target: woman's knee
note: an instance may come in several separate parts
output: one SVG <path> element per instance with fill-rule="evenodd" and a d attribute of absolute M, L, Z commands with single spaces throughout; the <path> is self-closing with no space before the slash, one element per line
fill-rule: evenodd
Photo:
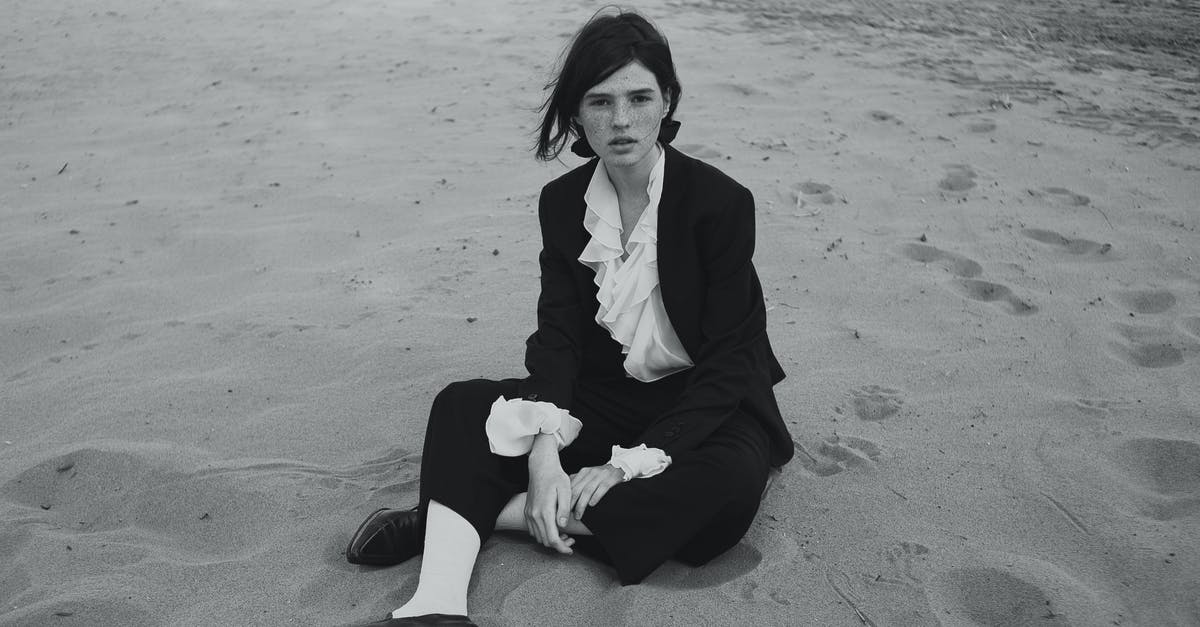
<path fill-rule="evenodd" d="M 726 451 L 697 461 L 703 469 L 697 476 L 705 491 L 714 501 L 722 503 L 748 503 L 757 501 L 765 488 L 769 469 L 767 461 L 745 451 L 731 452 Z"/>
<path fill-rule="evenodd" d="M 516 385 L 507 381 L 495 381 L 483 379 L 470 380 L 453 382 L 444 387 L 434 398 L 430 412 L 430 427 L 450 426 L 459 427 L 483 423 L 490 412 L 490 406 L 498 397 L 515 393 Z"/>
<path fill-rule="evenodd" d="M 454 402 L 463 395 L 463 390 L 468 387 L 466 381 L 456 381 L 447 385 L 435 395 L 432 405 L 433 411 L 432 413 L 437 414 L 439 409 L 443 409 Z"/>

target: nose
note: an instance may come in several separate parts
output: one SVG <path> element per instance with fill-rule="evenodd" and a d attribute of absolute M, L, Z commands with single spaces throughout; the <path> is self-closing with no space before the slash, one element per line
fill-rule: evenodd
<path fill-rule="evenodd" d="M 617 101 L 614 106 L 612 123 L 615 128 L 627 128 L 630 124 L 630 108 L 628 104 L 621 101 Z"/>

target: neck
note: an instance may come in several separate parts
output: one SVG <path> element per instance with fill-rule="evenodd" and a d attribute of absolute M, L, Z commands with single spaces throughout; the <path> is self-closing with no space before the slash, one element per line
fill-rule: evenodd
<path fill-rule="evenodd" d="M 654 149 L 648 153 L 645 158 L 633 165 L 622 167 L 612 167 L 605 163 L 608 176 L 619 197 L 624 198 L 632 197 L 640 194 L 644 194 L 649 184 L 649 177 L 663 149 L 656 145 Z"/>

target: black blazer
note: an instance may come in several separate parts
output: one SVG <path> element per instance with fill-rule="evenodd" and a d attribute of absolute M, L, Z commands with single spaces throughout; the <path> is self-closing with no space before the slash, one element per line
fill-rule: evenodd
<path fill-rule="evenodd" d="M 658 211 L 658 267 L 663 303 L 673 327 L 695 366 L 675 376 L 688 376 L 686 386 L 674 407 L 657 418 L 645 431 L 640 441 L 673 455 L 697 446 L 740 408 L 760 421 L 771 439 L 770 464 L 779 467 L 791 459 L 795 448 L 779 411 L 772 387 L 785 376 L 768 342 L 763 292 L 751 259 L 755 240 L 754 205 L 751 192 L 717 169 L 667 146 L 663 188 Z M 530 375 L 520 383 L 521 396 L 549 402 L 570 411 L 572 394 L 584 357 L 581 350 L 598 308 L 593 271 L 577 261 L 590 236 L 582 225 L 586 207 L 583 197 L 598 161 L 593 159 L 543 187 L 538 209 L 543 245 L 540 255 L 541 289 L 537 309 L 538 330 L 528 339 L 525 362 Z"/>

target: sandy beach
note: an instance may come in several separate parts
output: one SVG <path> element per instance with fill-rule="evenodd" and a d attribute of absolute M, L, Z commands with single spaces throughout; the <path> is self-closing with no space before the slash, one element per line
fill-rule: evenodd
<path fill-rule="evenodd" d="M 1200 625 L 1200 69 L 1200 10 L 1185 2 L 850 0 L 645 1 L 636 5 L 670 37 L 683 87 L 677 148 L 716 165 L 754 191 L 757 204 L 757 265 L 766 293 L 772 342 L 789 377 L 775 389 L 798 449 L 764 498 L 757 521 L 741 544 L 703 569 L 668 563 L 639 586 L 620 587 L 607 567 L 579 556 L 558 557 L 514 535 L 485 543 L 468 603 L 479 625 Z M 419 559 L 387 570 L 349 565 L 342 554 L 351 531 L 374 508 L 415 503 L 425 420 L 432 397 L 452 380 L 522 376 L 523 341 L 532 330 L 538 288 L 536 199 L 541 185 L 583 161 L 535 162 L 529 149 L 543 87 L 565 42 L 599 5 L 529 0 L 514 2 L 85 2 L 4 3 L 0 52 L 0 626 L 328 625 L 381 618 L 415 590 Z"/>

